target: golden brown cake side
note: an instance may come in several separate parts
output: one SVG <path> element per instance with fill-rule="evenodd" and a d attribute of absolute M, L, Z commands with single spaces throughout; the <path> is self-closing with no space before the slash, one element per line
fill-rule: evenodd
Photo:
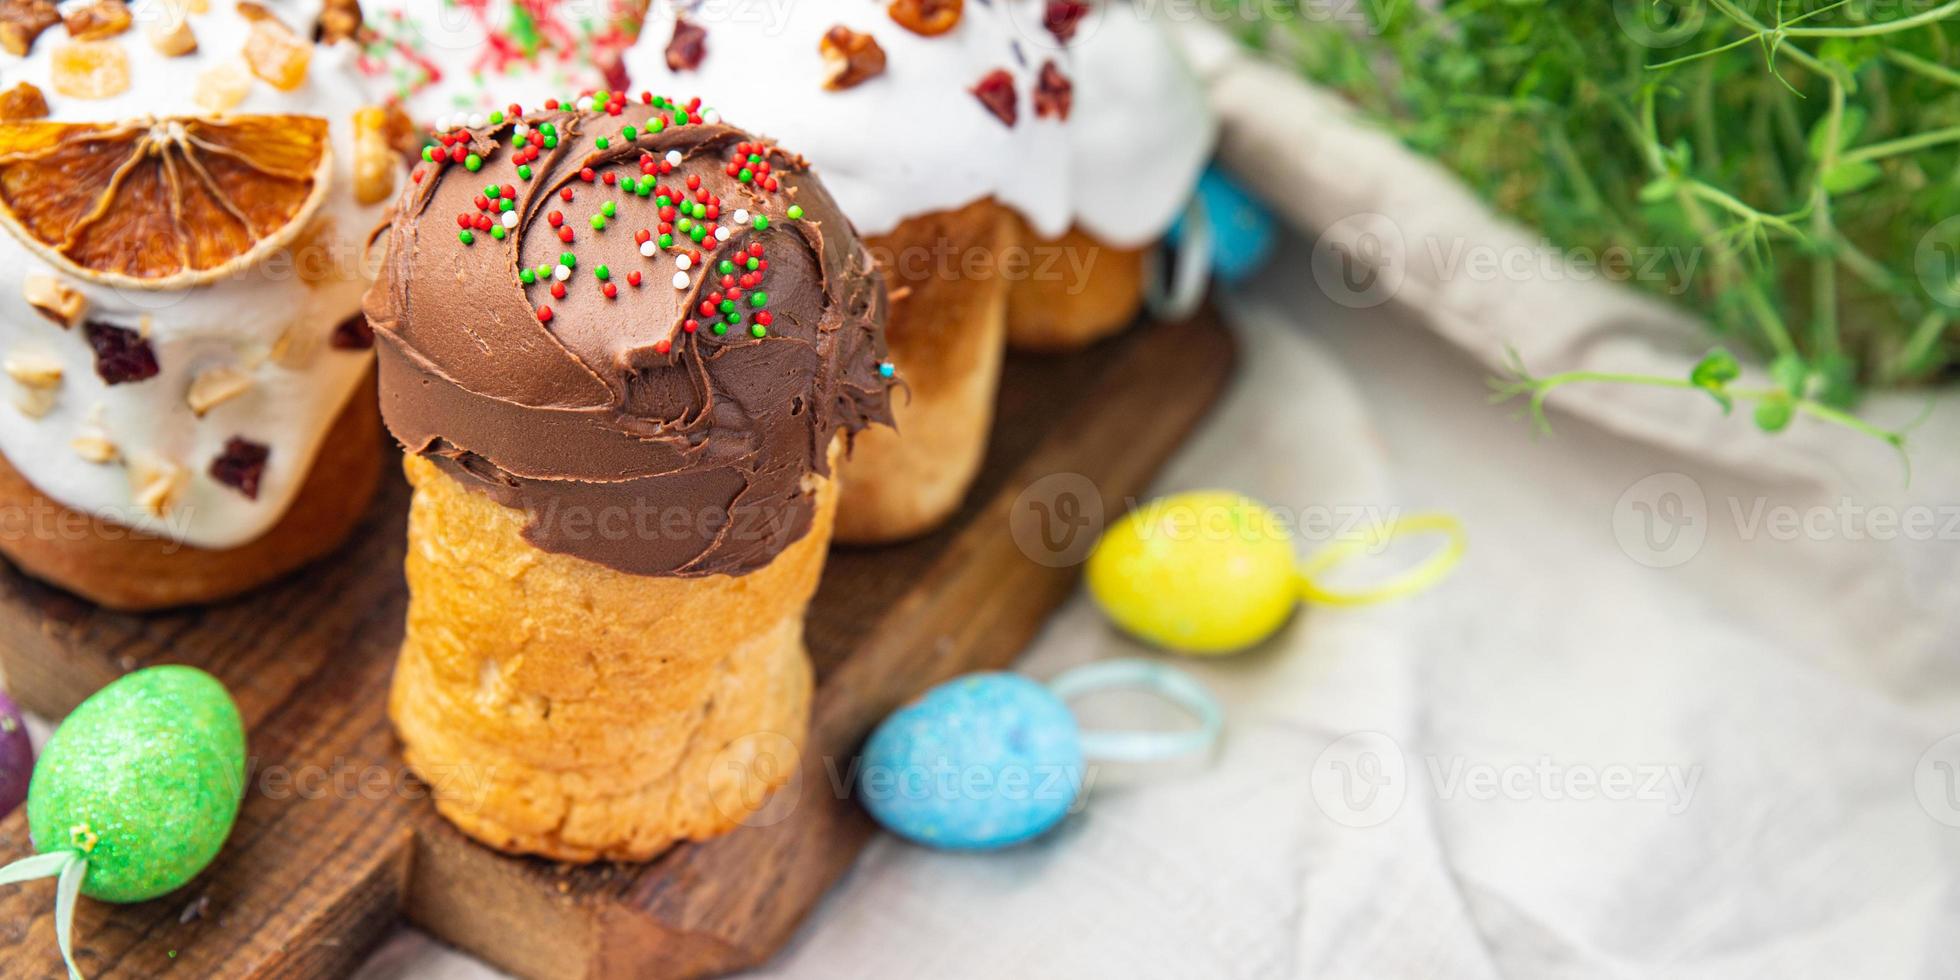
<path fill-rule="evenodd" d="M 1048 250 L 1063 250 L 1068 260 L 1049 263 L 1034 262 L 1032 268 L 1048 267 L 1059 271 L 1052 275 L 1031 275 L 1015 279 L 1009 291 L 1007 319 L 1008 345 L 1015 350 L 1056 353 L 1078 350 L 1121 331 L 1136 320 L 1143 306 L 1148 248 L 1115 248 L 1074 227 L 1057 240 L 1039 240 L 1024 224 L 1021 229 L 1027 247 L 1037 255 Z"/>
<path fill-rule="evenodd" d="M 892 400 L 896 429 L 871 429 L 858 435 L 842 468 L 837 537 L 843 543 L 872 544 L 900 540 L 929 532 L 957 511 L 983 460 L 994 409 L 1005 342 L 1008 283 L 999 270 L 1000 254 L 1014 243 L 1014 217 L 992 201 L 980 201 L 961 210 L 908 219 L 892 234 L 868 240 L 891 286 L 893 299 L 887 331 L 890 356 L 907 388 Z"/>
<path fill-rule="evenodd" d="M 114 610 L 143 611 L 223 600 L 271 581 L 336 550 L 363 517 L 377 487 L 384 457 L 372 370 L 333 422 L 290 509 L 267 533 L 240 547 L 218 550 L 196 548 L 76 512 L 43 495 L 6 460 L 0 457 L 0 552 L 26 573 Z"/>
<path fill-rule="evenodd" d="M 525 516 L 465 487 L 419 456 L 404 464 L 415 492 L 410 518 L 407 572 L 411 594 L 407 631 L 389 705 L 411 767 L 432 785 L 439 812 L 477 839 L 504 850 L 573 861 L 648 859 L 679 840 L 707 838 L 733 828 L 794 772 L 807 723 L 812 677 L 803 645 L 803 616 L 821 571 L 837 494 L 823 479 L 811 531 L 763 568 L 746 576 L 640 577 L 568 555 L 544 552 L 523 539 Z"/>

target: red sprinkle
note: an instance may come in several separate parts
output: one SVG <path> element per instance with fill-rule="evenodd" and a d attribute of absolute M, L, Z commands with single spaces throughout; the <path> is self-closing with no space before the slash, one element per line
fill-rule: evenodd
<path fill-rule="evenodd" d="M 553 312 L 549 306 L 540 306 L 537 310 L 537 316 L 540 321 L 550 323 L 554 316 Z"/>
<path fill-rule="evenodd" d="M 548 213 L 547 220 L 550 225 L 555 228 L 561 226 L 564 221 L 563 213 L 555 210 Z"/>
<path fill-rule="evenodd" d="M 685 333 L 694 334 L 699 328 L 699 321 L 692 318 L 687 318 L 683 323 L 682 328 Z"/>
<path fill-rule="evenodd" d="M 640 271 L 632 271 L 628 273 L 627 280 L 630 286 L 639 287 L 642 281 L 642 277 Z"/>
<path fill-rule="evenodd" d="M 574 231 L 570 226 L 566 226 L 559 229 L 559 236 L 562 242 L 571 244 L 574 240 Z"/>
<path fill-rule="evenodd" d="M 609 299 L 616 298 L 618 292 L 615 283 L 608 282 L 603 285 L 602 290 L 603 294 Z"/>
<path fill-rule="evenodd" d="M 671 345 L 668 340 L 662 339 L 654 345 L 655 352 L 662 355 L 668 354 L 671 349 Z"/>
<path fill-rule="evenodd" d="M 564 299 L 567 293 L 566 288 L 562 282 L 553 281 L 549 291 L 554 299 Z"/>
<path fill-rule="evenodd" d="M 770 326 L 773 322 L 773 315 L 767 311 L 761 311 L 755 314 L 755 321 L 764 326 Z"/>

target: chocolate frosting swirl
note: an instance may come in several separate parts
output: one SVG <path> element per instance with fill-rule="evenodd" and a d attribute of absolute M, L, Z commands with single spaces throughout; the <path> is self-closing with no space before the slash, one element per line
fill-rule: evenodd
<path fill-rule="evenodd" d="M 805 161 L 666 99 L 624 106 L 618 95 L 605 110 L 539 112 L 483 129 L 442 134 L 396 207 L 382 271 L 364 306 L 377 334 L 383 418 L 405 449 L 435 462 L 453 477 L 528 515 L 526 538 L 535 545 L 640 575 L 738 575 L 759 569 L 810 529 L 815 475 L 826 475 L 833 436 L 891 419 L 884 342 L 886 290 L 866 249 Z"/>

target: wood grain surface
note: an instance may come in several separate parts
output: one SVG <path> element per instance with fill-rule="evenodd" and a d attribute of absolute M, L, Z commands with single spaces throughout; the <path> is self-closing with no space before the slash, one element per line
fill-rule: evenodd
<path fill-rule="evenodd" d="M 250 730 L 251 773 L 237 826 L 217 862 L 183 890 L 150 902 L 120 907 L 85 901 L 77 920 L 78 961 L 89 977 L 315 977 L 347 974 L 402 916 L 498 966 L 524 977 L 686 977 L 726 972 L 766 961 L 851 863 L 875 828 L 838 783 L 871 725 L 932 684 L 964 672 L 1009 665 L 1074 586 L 1076 558 L 1094 534 L 1093 512 L 1137 494 L 1208 410 L 1232 370 L 1232 338 L 1208 313 L 1186 323 L 1151 323 L 1075 356 L 1009 359 L 989 461 L 966 507 L 946 529 L 888 549 L 836 551 L 812 607 L 807 638 L 819 681 L 803 771 L 743 828 L 710 842 L 680 846 L 649 864 L 572 867 L 498 854 L 470 842 L 435 815 L 422 784 L 405 773 L 383 710 L 406 598 L 401 569 L 407 490 L 396 467 L 356 537 L 337 555 L 251 596 L 222 605 L 148 616 L 114 615 L 0 568 L 0 663 L 15 698 L 30 710 L 55 719 L 119 674 L 157 663 L 189 663 L 213 672 L 231 688 Z M 0 976 L 62 977 L 52 926 L 52 881 L 0 889 Z M 0 821 L 0 862 L 31 852 L 23 814 Z"/>

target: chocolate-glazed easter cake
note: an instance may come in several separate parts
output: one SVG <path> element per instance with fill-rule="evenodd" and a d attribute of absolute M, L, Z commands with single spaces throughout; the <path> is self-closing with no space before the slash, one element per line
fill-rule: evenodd
<path fill-rule="evenodd" d="M 884 288 L 862 243 L 801 158 L 703 114 L 698 103 L 600 93 L 572 106 L 491 114 L 482 128 L 440 131 L 401 200 L 368 312 L 379 338 L 383 418 L 405 449 L 414 490 L 407 569 L 412 601 L 390 707 L 411 765 L 434 785 L 442 813 L 491 846 L 573 860 L 648 858 L 678 840 L 719 834 L 747 814 L 759 794 L 793 772 L 812 688 L 801 625 L 830 537 L 836 494 L 829 474 L 852 433 L 889 418 L 890 367 L 883 355 Z"/>

